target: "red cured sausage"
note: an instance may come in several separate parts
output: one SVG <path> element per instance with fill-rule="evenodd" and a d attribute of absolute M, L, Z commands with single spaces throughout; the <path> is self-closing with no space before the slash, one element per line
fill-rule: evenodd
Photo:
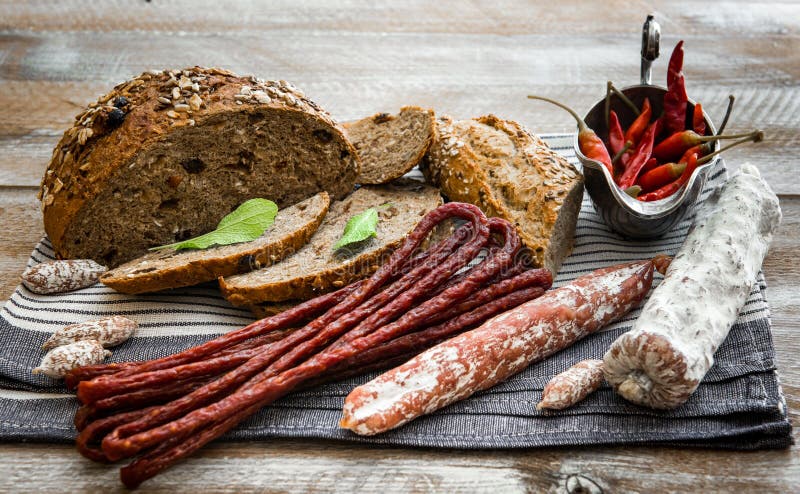
<path fill-rule="evenodd" d="M 651 286 L 654 268 L 652 261 L 641 261 L 597 270 L 543 296 L 493 318 L 474 330 L 462 334 L 430 349 L 404 364 L 353 390 L 346 399 L 340 425 L 359 434 L 370 435 L 384 432 L 494 385 L 521 371 L 533 362 L 540 360 L 570 345 L 622 316 L 639 304 Z"/>

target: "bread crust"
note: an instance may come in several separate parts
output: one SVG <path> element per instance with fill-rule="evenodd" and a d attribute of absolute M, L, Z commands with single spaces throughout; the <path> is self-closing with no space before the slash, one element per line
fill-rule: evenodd
<path fill-rule="evenodd" d="M 137 154 L 163 139 L 176 129 L 188 126 L 201 126 L 207 121 L 233 112 L 249 114 L 259 111 L 298 112 L 316 121 L 348 150 L 349 156 L 343 158 L 344 180 L 337 180 L 325 187 L 337 199 L 350 193 L 359 169 L 356 151 L 346 138 L 342 128 L 332 117 L 290 84 L 283 81 L 264 81 L 251 76 L 243 77 L 222 69 L 197 67 L 182 70 L 146 72 L 117 86 L 78 115 L 73 126 L 67 130 L 55 148 L 40 187 L 39 197 L 42 201 L 44 226 L 58 257 L 72 258 L 72 252 L 65 239 L 81 210 L 89 205 L 105 188 L 114 174 L 130 163 Z M 182 106 L 170 103 L 170 94 L 177 89 Z M 220 218 L 229 211 L 219 211 Z"/>
<path fill-rule="evenodd" d="M 573 246 L 575 228 L 583 194 L 583 175 L 563 158 L 548 147 L 546 143 L 516 122 L 487 115 L 472 120 L 456 121 L 447 116 L 438 116 L 434 142 L 421 167 L 427 180 L 438 187 L 449 200 L 471 203 L 478 206 L 489 216 L 503 217 L 514 224 L 524 244 L 532 254 L 536 265 L 550 270 L 555 274 Z M 520 173 L 515 177 L 509 176 L 505 167 L 511 167 Z M 492 185 L 493 180 L 506 183 L 502 190 Z"/>
<path fill-rule="evenodd" d="M 203 258 L 198 258 L 193 251 L 183 257 L 192 256 L 181 264 L 158 267 L 159 260 L 165 256 L 182 256 L 181 252 L 172 249 L 162 252 L 154 252 L 133 260 L 105 273 L 100 279 L 102 283 L 122 293 L 137 294 L 195 285 L 201 283 L 215 280 L 219 277 L 246 272 L 276 263 L 295 252 L 305 245 L 318 228 L 327 213 L 330 203 L 329 195 L 324 191 L 296 206 L 311 207 L 315 208 L 305 223 L 295 230 L 283 232 L 280 237 L 266 243 L 258 240 L 219 248 L 203 249 Z M 281 229 L 282 213 L 296 214 L 298 209 L 294 206 L 279 212 L 275 222 L 269 229 Z"/>

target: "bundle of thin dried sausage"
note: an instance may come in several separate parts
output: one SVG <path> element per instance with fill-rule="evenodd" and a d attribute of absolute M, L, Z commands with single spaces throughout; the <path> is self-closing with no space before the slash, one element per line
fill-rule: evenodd
<path fill-rule="evenodd" d="M 605 268 L 580 277 L 568 284 L 489 320 L 479 327 L 448 340 L 426 351 L 404 364 L 353 390 L 346 399 L 340 426 L 364 435 L 377 434 L 399 426 L 417 417 L 434 411 L 496 384 L 519 372 L 532 363 L 551 355 L 626 314 L 641 301 L 651 286 L 654 268 L 652 261 L 642 261 Z"/>
<path fill-rule="evenodd" d="M 688 399 L 712 365 L 714 353 L 727 336 L 750 292 L 781 217 L 778 199 L 754 167 L 745 164 L 700 210 L 694 227 L 667 270 L 665 278 L 651 296 L 632 330 L 616 340 L 603 358 L 606 379 L 623 397 L 635 403 L 661 409 L 676 408 Z"/>
<path fill-rule="evenodd" d="M 68 383 L 78 388 L 78 396 L 84 405 L 75 416 L 79 452 L 96 461 L 114 461 L 126 458 L 137 458 L 121 470 L 123 482 L 132 488 L 229 430 L 257 410 L 296 389 L 327 380 L 397 364 L 447 337 L 475 328 L 490 317 L 542 295 L 553 281 L 549 271 L 530 269 L 519 260 L 521 244 L 513 225 L 502 219 L 485 217 L 476 206 L 451 202 L 429 213 L 384 266 L 368 279 L 178 354 L 151 361 L 93 366 L 72 371 Z M 450 237 L 423 252 L 413 255 L 430 231 L 440 222 L 454 216 L 468 221 Z M 488 251 L 484 261 L 466 269 L 481 251 Z"/>

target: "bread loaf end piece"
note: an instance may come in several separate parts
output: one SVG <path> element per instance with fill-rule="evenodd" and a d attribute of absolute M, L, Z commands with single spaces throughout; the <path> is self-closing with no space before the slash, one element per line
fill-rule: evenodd
<path fill-rule="evenodd" d="M 111 268 L 145 253 L 149 247 L 181 241 L 213 230 L 221 219 L 247 199 L 264 196 L 284 208 L 325 190 L 334 198 L 342 198 L 352 191 L 359 168 L 358 157 L 339 124 L 300 91 L 286 81 L 266 81 L 252 77 L 241 77 L 221 69 L 194 67 L 183 70 L 147 72 L 114 88 L 82 112 L 57 145 L 40 187 L 45 229 L 59 258 L 90 258 Z"/>
<path fill-rule="evenodd" d="M 328 210 L 330 200 L 327 192 L 320 192 L 314 196 L 290 207 L 279 210 L 272 225 L 256 240 L 204 249 L 189 249 L 183 250 L 167 249 L 151 252 L 108 271 L 99 279 L 102 283 L 122 293 L 135 294 L 189 286 L 248 271 L 273 264 L 292 254 L 305 245 L 320 225 Z"/>
<path fill-rule="evenodd" d="M 361 187 L 344 200 L 333 203 L 328 214 L 320 227 L 308 243 L 295 254 L 274 265 L 248 273 L 219 279 L 223 296 L 234 305 L 252 306 L 265 302 L 281 302 L 289 300 L 304 300 L 342 287 L 372 274 L 415 227 L 425 214 L 439 206 L 442 201 L 438 190 L 419 181 L 403 179 L 385 185 Z M 370 208 L 377 208 L 379 219 L 376 229 L 376 235 L 356 244 L 336 250 L 332 248 L 340 238 L 349 219 Z"/>
<path fill-rule="evenodd" d="M 620 395 L 634 403 L 660 409 L 672 409 L 687 401 L 714 363 L 714 354 L 726 338 L 750 292 L 781 218 L 778 198 L 753 166 L 746 165 L 706 201 L 698 212 L 694 226 L 668 268 L 664 279 L 653 292 L 631 330 L 613 343 L 604 357 L 604 368 L 606 379 Z"/>
<path fill-rule="evenodd" d="M 468 202 L 479 206 L 487 215 L 503 217 L 514 224 L 525 246 L 530 250 L 537 266 L 545 267 L 555 274 L 573 246 L 576 223 L 583 195 L 583 176 L 562 157 L 553 151 L 540 139 L 516 122 L 500 119 L 492 114 L 475 119 L 455 121 L 445 115 L 437 119 L 435 140 L 421 168 L 429 182 L 438 186 L 450 200 Z"/>
<path fill-rule="evenodd" d="M 434 132 L 434 110 L 411 106 L 406 106 L 396 115 L 381 113 L 353 122 L 344 123 L 346 134 L 353 144 L 361 160 L 361 169 L 356 182 L 363 184 L 384 184 L 401 177 L 419 164 L 432 143 Z"/>

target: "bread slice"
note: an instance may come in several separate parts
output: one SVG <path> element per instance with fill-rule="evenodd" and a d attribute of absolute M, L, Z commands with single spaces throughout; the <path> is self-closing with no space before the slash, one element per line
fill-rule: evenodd
<path fill-rule="evenodd" d="M 242 77 L 221 69 L 195 67 L 182 70 L 147 72 L 114 88 L 83 111 L 57 144 L 40 188 L 45 228 L 59 258 L 90 258 L 111 268 L 146 253 L 147 248 L 183 240 L 213 230 L 221 218 L 247 199 L 258 197 L 268 198 L 285 208 L 324 190 L 339 200 L 352 191 L 359 168 L 356 152 L 345 136 L 342 128 L 324 111 L 289 83 Z"/>
<path fill-rule="evenodd" d="M 257 239 L 253 241 L 196 250 L 180 250 L 168 249 L 151 252 L 107 272 L 99 279 L 102 283 L 122 293 L 137 294 L 187 286 L 214 280 L 221 276 L 228 276 L 249 271 L 272 264 L 295 252 L 305 245 L 320 225 L 329 208 L 330 200 L 327 192 L 320 192 L 311 198 L 289 207 L 278 211 L 273 224 Z"/>
<path fill-rule="evenodd" d="M 555 274 L 573 246 L 576 223 L 583 196 L 583 178 L 580 172 L 538 138 L 518 123 L 489 115 L 475 119 L 456 121 L 444 116 L 437 119 L 437 136 L 421 168 L 428 181 L 438 186 L 450 200 L 471 203 L 480 207 L 487 215 L 503 217 L 515 225 L 523 243 L 532 253 L 538 266 L 545 267 Z"/>
<path fill-rule="evenodd" d="M 432 141 L 434 133 L 434 111 L 414 106 L 406 106 L 396 115 L 381 113 L 353 122 L 344 123 L 346 133 L 358 153 L 361 163 L 361 169 L 356 182 L 363 184 L 383 184 L 403 176 L 421 161 Z"/>
<path fill-rule="evenodd" d="M 320 227 L 308 243 L 295 254 L 274 265 L 248 273 L 219 279 L 223 296 L 236 306 L 253 305 L 266 301 L 277 302 L 295 299 L 304 300 L 340 287 L 372 274 L 417 224 L 424 215 L 441 204 L 441 197 L 438 190 L 421 182 L 406 179 L 381 186 L 363 186 L 344 200 L 332 204 L 328 214 Z M 376 235 L 352 247 L 347 247 L 334 251 L 333 247 L 342 235 L 345 225 L 350 218 L 370 208 L 377 208 L 384 205 L 389 205 L 378 209 L 379 219 Z"/>

